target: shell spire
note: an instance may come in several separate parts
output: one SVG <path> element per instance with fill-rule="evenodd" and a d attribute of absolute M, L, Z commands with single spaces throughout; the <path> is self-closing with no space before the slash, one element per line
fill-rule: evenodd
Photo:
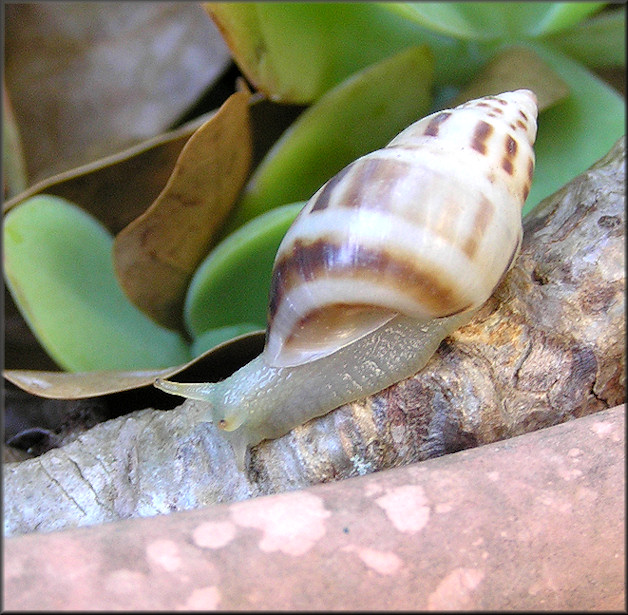
<path fill-rule="evenodd" d="M 485 302 L 512 264 L 521 245 L 521 210 L 530 190 L 534 168 L 537 104 L 534 93 L 524 89 L 469 101 L 453 109 L 439 111 L 407 127 L 384 148 L 363 156 L 343 169 L 314 194 L 283 238 L 275 262 L 270 294 L 267 335 L 264 358 L 268 365 L 279 367 L 296 366 L 326 356 L 369 333 L 400 314 L 427 321 L 471 310 Z"/>

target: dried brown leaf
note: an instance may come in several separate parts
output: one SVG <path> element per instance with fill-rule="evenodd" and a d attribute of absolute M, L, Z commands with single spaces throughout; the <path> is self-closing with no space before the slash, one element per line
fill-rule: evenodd
<path fill-rule="evenodd" d="M 242 335 L 221 344 L 202 354 L 185 364 L 157 370 L 68 372 L 29 370 L 4 370 L 3 375 L 7 380 L 25 391 L 37 396 L 52 399 L 81 399 L 111 394 L 147 386 L 151 386 L 157 377 L 170 377 L 176 374 L 184 380 L 194 381 L 198 377 L 213 379 L 225 377 L 243 365 L 261 352 L 265 333 L 260 331 Z"/>
<path fill-rule="evenodd" d="M 569 87 L 538 55 L 528 48 L 520 47 L 513 47 L 506 49 L 495 56 L 472 82 L 453 101 L 452 106 L 484 96 L 521 88 L 527 88 L 533 90 L 537 96 L 539 110 L 544 110 L 569 95 Z"/>
<path fill-rule="evenodd" d="M 250 96 L 249 92 L 236 92 L 228 98 L 216 114 L 194 133 L 182 151 L 169 180 L 162 192 L 148 210 L 117 235 L 114 245 L 114 259 L 117 275 L 121 285 L 133 303 L 160 324 L 173 328 L 181 328 L 184 295 L 191 276 L 202 258 L 206 255 L 217 232 L 224 222 L 248 175 L 251 161 L 252 149 L 248 103 Z"/>
<path fill-rule="evenodd" d="M 28 174 L 33 182 L 112 153 L 160 133 L 180 117 L 231 62 L 228 51 L 216 28 L 200 6 L 194 3 L 42 2 L 7 4 L 5 10 L 5 72 L 6 84 L 11 94 L 24 144 Z"/>
<path fill-rule="evenodd" d="M 175 130 L 167 132 L 124 150 L 40 181 L 4 203 L 3 209 L 5 213 L 26 199 L 41 193 L 62 197 L 80 206 L 99 220 L 115 235 L 145 211 L 159 195 L 171 175 L 178 157 L 191 135 L 212 116 L 212 112 L 194 120 Z"/>

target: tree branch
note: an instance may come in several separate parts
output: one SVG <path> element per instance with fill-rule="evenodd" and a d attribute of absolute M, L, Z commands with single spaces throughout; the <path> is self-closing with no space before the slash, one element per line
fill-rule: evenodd
<path fill-rule="evenodd" d="M 624 240 L 624 139 L 602 160 L 538 206 L 525 220 L 524 244 L 519 259 L 504 282 L 471 323 L 452 335 L 419 374 L 364 400 L 350 404 L 299 427 L 280 439 L 264 442 L 252 450 L 246 473 L 238 472 L 231 449 L 212 425 L 197 422 L 201 403 L 188 401 L 173 411 L 143 410 L 96 426 L 67 446 L 5 468 L 5 527 L 8 535 L 88 525 L 132 517 L 148 516 L 284 491 L 372 472 L 515 436 L 621 404 L 625 398 Z"/>

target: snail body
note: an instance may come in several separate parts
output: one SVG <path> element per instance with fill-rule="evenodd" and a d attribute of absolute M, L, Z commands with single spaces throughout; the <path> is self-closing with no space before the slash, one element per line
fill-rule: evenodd
<path fill-rule="evenodd" d="M 176 383 L 160 380 L 154 384 L 163 391 L 208 402 L 207 420 L 213 420 L 232 444 L 239 467 L 243 468 L 247 448 L 267 439 L 279 437 L 296 426 L 348 402 L 379 391 L 421 370 L 444 338 L 467 321 L 489 297 L 513 263 L 522 239 L 521 209 L 529 192 L 533 171 L 537 108 L 535 95 L 527 89 L 470 101 L 451 110 L 437 112 L 407 127 L 385 147 L 359 158 L 333 177 L 312 196 L 286 234 L 275 257 L 270 293 L 266 344 L 261 355 L 220 383 Z"/>

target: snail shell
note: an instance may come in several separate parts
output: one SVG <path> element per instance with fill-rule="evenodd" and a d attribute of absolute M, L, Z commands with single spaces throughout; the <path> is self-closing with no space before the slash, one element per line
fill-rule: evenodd
<path fill-rule="evenodd" d="M 537 108 L 535 95 L 527 89 L 478 99 L 431 115 L 409 126 L 386 146 L 351 163 L 314 194 L 285 235 L 275 259 L 270 294 L 266 343 L 263 354 L 222 382 L 182 384 L 159 380 L 154 384 L 164 391 L 209 402 L 208 418 L 215 421 L 235 447 L 239 468 L 243 468 L 246 449 L 264 439 L 278 437 L 291 429 L 342 404 L 376 392 L 421 370 L 444 337 L 466 322 L 488 298 L 510 268 L 518 252 L 522 235 L 521 210 L 529 192 L 533 174 Z"/>
<path fill-rule="evenodd" d="M 270 294 L 267 341 L 264 354 L 269 365 L 286 367 L 302 364 L 330 354 L 370 332 L 400 313 L 425 321 L 458 313 L 480 306 L 489 297 L 516 255 L 522 237 L 521 209 L 529 191 L 533 172 L 536 105 L 533 95 L 525 89 L 467 103 L 453 110 L 436 113 L 408 127 L 387 146 L 355 161 L 330 180 L 311 198 L 283 239 L 276 256 Z"/>

